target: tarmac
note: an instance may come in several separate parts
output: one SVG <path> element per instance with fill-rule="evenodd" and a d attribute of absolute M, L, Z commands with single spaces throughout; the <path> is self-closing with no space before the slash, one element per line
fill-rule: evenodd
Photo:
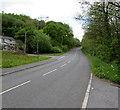
<path fill-rule="evenodd" d="M 88 102 L 87 107 L 87 108 L 91 108 L 91 110 L 94 108 L 96 108 L 100 110 L 102 109 L 105 110 L 109 109 L 110 110 L 120 110 L 120 88 L 114 84 L 110 82 L 103 80 L 100 79 L 94 76 L 93 76 L 91 88 Z M 42 61 L 29 64 L 15 67 L 4 69 L 0 69 L 0 76 L 3 76 L 13 73 L 20 71 L 26 70 L 27 69 L 36 67 L 42 65 L 52 62 L 53 62 L 59 59 L 62 56 L 50 56 L 53 58 L 46 60 Z"/>

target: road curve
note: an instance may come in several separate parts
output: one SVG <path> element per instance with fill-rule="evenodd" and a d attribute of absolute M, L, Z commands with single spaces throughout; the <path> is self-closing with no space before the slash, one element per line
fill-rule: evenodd
<path fill-rule="evenodd" d="M 90 68 L 89 63 L 85 56 L 84 56 L 79 48 L 75 48 L 63 56 L 62 56 L 56 61 L 40 66 L 26 70 L 7 75 L 3 77 L 2 78 L 2 90 L 0 94 L 1 96 L 2 94 L 2 107 L 5 108 L 81 108 L 90 77 Z"/>

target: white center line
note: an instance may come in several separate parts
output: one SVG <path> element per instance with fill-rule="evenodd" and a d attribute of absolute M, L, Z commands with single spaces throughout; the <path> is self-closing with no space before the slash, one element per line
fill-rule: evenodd
<path fill-rule="evenodd" d="M 42 75 L 43 76 L 44 76 L 53 72 L 57 70 L 58 69 L 54 69 L 54 70 L 48 72 Z"/>
<path fill-rule="evenodd" d="M 66 56 L 63 56 L 58 59 L 59 60 L 65 57 Z"/>
<path fill-rule="evenodd" d="M 28 80 L 30 81 L 27 81 L 23 83 L 11 88 L 2 92 L 0 92 L 0 96 L 1 95 L 12 90 L 24 85 L 30 83 L 32 81 Z"/>
<path fill-rule="evenodd" d="M 68 64 L 64 64 L 60 66 L 63 67 Z"/>

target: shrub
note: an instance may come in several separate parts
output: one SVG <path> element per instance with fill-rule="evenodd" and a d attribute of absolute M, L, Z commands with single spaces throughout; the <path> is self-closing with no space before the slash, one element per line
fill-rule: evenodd
<path fill-rule="evenodd" d="M 52 47 L 52 50 L 51 48 L 52 53 L 62 53 L 63 52 L 61 48 L 57 47 Z"/>
<path fill-rule="evenodd" d="M 66 45 L 62 45 L 61 47 L 63 51 L 64 52 L 68 51 L 68 46 Z"/>

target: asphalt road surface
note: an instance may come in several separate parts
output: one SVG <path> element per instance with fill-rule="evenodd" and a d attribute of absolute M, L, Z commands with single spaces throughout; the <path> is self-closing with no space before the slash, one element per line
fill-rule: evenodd
<path fill-rule="evenodd" d="M 56 61 L 40 66 L 22 71 L 7 75 L 3 77 L 2 78 L 2 90 L 0 93 L 1 96 L 2 94 L 2 100 L 3 108 L 81 108 L 83 102 L 90 77 L 90 69 L 88 61 L 79 48 L 77 48 L 72 50 L 66 54 L 62 56 Z"/>

